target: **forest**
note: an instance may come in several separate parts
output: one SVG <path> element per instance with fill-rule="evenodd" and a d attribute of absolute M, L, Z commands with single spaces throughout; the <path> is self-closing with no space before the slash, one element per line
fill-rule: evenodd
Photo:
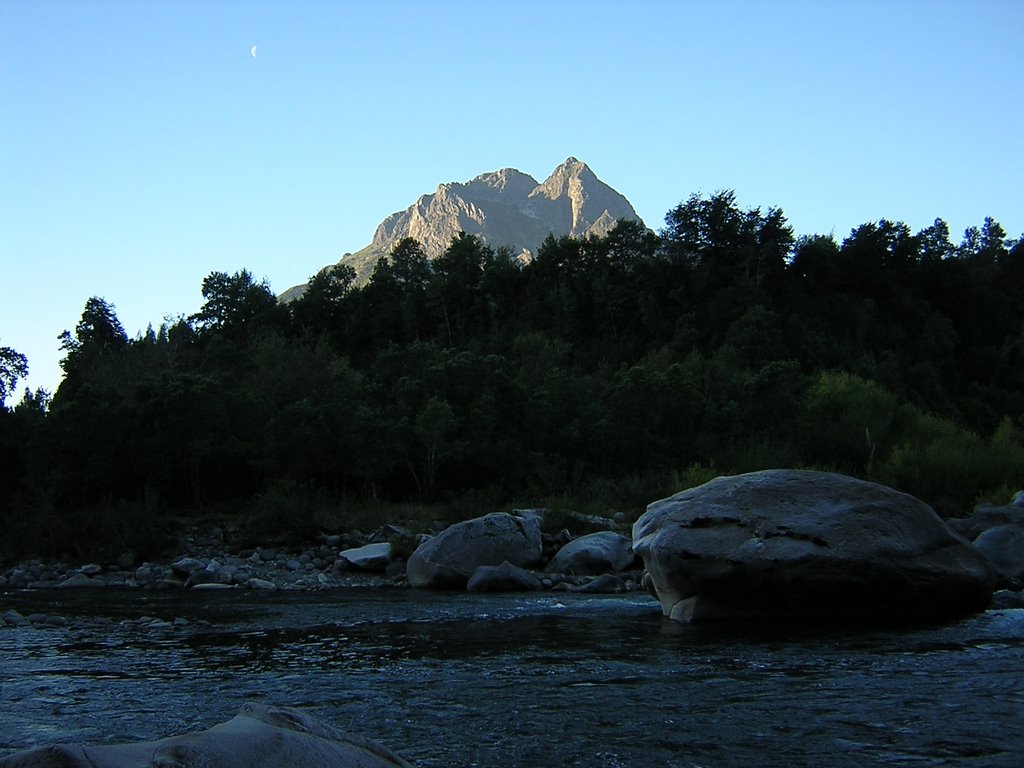
<path fill-rule="evenodd" d="M 549 237 L 528 264 L 463 232 L 433 261 L 410 239 L 401 242 L 363 285 L 341 264 L 314 275 L 301 299 L 285 304 L 247 270 L 211 273 L 202 283 L 202 309 L 129 339 L 109 301 L 91 296 L 76 327 L 60 335 L 64 378 L 55 393 L 14 391 L 29 362 L 9 346 L 0 349 L 0 558 L 152 549 L 161 546 L 171 520 L 227 515 L 254 533 L 302 536 L 418 508 L 457 518 L 518 504 L 637 517 L 647 503 L 719 475 L 776 467 L 827 469 L 873 480 L 922 498 L 944 516 L 962 516 L 980 501 L 1003 503 L 1024 484 L 1024 248 L 989 217 L 955 243 L 942 219 L 916 233 L 903 223 L 885 220 L 860 225 L 840 242 L 829 236 L 796 236 L 779 208 L 741 210 L 730 191 L 691 196 L 668 213 L 660 232 L 623 220 L 606 237 Z"/>

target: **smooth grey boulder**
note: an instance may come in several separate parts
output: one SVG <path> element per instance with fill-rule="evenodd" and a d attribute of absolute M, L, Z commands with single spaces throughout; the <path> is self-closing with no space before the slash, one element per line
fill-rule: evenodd
<path fill-rule="evenodd" d="M 354 570 L 376 572 L 383 572 L 391 561 L 392 555 L 392 548 L 390 542 L 379 542 L 365 545 L 361 547 L 344 550 L 338 556 L 338 564 Z"/>
<path fill-rule="evenodd" d="M 995 575 L 985 556 L 941 521 L 931 508 L 915 498 L 883 486 L 832 473 L 782 470 L 773 470 L 717 479 L 652 504 L 633 527 L 633 549 L 642 557 L 665 616 L 682 621 L 715 618 L 767 616 L 846 619 L 872 617 L 948 616 L 985 610 L 994 589 Z"/>
<path fill-rule="evenodd" d="M 298 710 L 247 703 L 235 718 L 206 730 L 155 741 L 101 746 L 88 746 L 73 744 L 36 748 L 0 759 L 0 768 L 170 768 L 310 768 L 382 768 L 386 767 L 413 768 L 410 764 L 390 750 L 368 739 L 347 734 Z"/>
<path fill-rule="evenodd" d="M 520 516 L 506 513 L 494 513 L 452 525 L 437 535 L 422 542 L 408 559 L 405 573 L 412 587 L 442 589 L 463 588 L 479 566 L 495 566 L 507 561 L 514 565 L 528 568 L 537 564 L 542 554 L 540 523 L 538 517 L 531 515 Z"/>
<path fill-rule="evenodd" d="M 467 586 L 468 591 L 481 592 L 507 592 L 538 591 L 543 588 L 541 581 L 531 572 L 506 561 L 496 566 L 482 566 L 477 569 L 469 580 Z"/>
<path fill-rule="evenodd" d="M 987 529 L 974 540 L 974 546 L 987 557 L 1003 580 L 1014 586 L 1019 586 L 1024 579 L 1024 527 L 1011 523 Z"/>
<path fill-rule="evenodd" d="M 633 565 L 636 559 L 631 539 L 621 534 L 610 531 L 602 531 L 578 537 L 563 546 L 545 568 L 545 572 L 581 575 L 598 575 L 610 572 L 627 570 Z"/>

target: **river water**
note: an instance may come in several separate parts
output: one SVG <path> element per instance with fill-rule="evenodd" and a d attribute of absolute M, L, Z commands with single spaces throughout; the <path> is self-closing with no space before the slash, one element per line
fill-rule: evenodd
<path fill-rule="evenodd" d="M 354 589 L 315 593 L 97 591 L 73 593 L 11 593 L 0 596 L 0 613 L 10 608 L 66 616 L 69 626 L 50 629 L 0 629 L 0 756 L 34 745 L 63 741 L 105 743 L 156 738 L 209 727 L 233 716 L 245 700 L 294 706 L 393 748 L 421 768 L 459 768 L 777 766 L 1024 766 L 1024 610 L 992 611 L 943 626 L 815 628 L 790 624 L 682 625 L 663 619 L 656 603 L 646 595 L 596 596 L 557 594 L 494 596 Z"/>

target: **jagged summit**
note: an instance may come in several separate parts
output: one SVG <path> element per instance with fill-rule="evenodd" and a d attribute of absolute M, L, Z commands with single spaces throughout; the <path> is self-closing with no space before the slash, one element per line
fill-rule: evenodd
<path fill-rule="evenodd" d="M 460 231 L 477 235 L 493 247 L 508 247 L 526 259 L 532 258 L 548 234 L 582 237 L 588 234 L 605 235 L 619 219 L 640 219 L 626 198 L 601 181 L 585 163 L 570 155 L 543 183 L 512 167 L 481 174 L 468 181 L 440 184 L 434 193 L 421 195 L 412 205 L 385 218 L 377 228 L 371 243 L 356 253 L 346 254 L 340 261 L 354 268 L 360 281 L 368 279 L 375 263 L 405 237 L 412 237 L 420 243 L 429 258 L 437 258 Z M 305 286 L 297 286 L 282 294 L 283 301 L 301 296 Z"/>

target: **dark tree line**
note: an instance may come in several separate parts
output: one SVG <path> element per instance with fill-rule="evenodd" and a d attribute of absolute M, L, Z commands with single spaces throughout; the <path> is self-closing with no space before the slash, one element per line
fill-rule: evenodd
<path fill-rule="evenodd" d="M 90 297 L 75 330 L 62 334 L 64 380 L 54 395 L 27 392 L 19 405 L 0 409 L 0 524 L 40 549 L 94 537 L 144 545 L 167 509 L 181 512 L 232 507 L 272 525 L 316 525 L 308 510 L 332 505 L 476 498 L 492 503 L 564 498 L 639 511 L 644 503 L 711 474 L 787 465 L 826 468 L 875 479 L 923 497 L 944 514 L 962 513 L 986 493 L 997 497 L 1024 484 L 1024 328 L 1019 310 L 1024 289 L 1024 249 L 989 218 L 954 245 L 942 220 L 915 234 L 903 223 L 884 220 L 859 226 L 845 239 L 795 236 L 780 209 L 741 210 L 730 191 L 704 197 L 694 195 L 669 212 L 659 234 L 624 220 L 606 237 L 548 238 L 530 264 L 462 233 L 438 259 L 429 261 L 415 240 L 403 240 L 360 287 L 349 267 L 336 266 L 313 276 L 303 297 L 284 306 L 250 272 L 213 273 L 203 281 L 201 311 L 130 340 L 108 301 Z M 0 347 L 0 403 L 27 369 L 23 355 Z"/>

